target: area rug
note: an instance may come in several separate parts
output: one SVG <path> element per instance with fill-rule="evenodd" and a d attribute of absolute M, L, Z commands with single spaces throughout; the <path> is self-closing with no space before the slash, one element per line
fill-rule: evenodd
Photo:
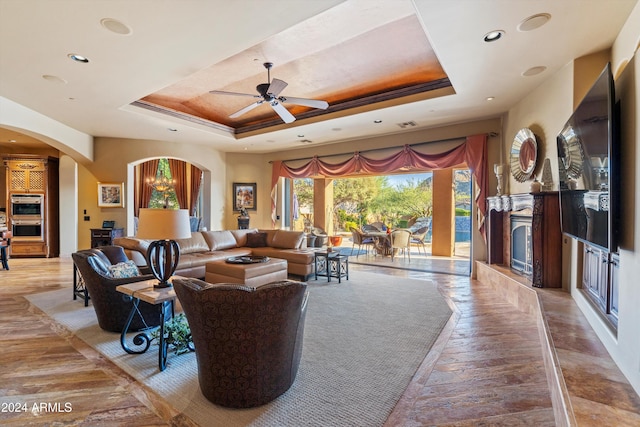
<path fill-rule="evenodd" d="M 258 427 L 289 426 L 381 426 L 386 420 L 452 313 L 444 299 L 431 281 L 401 278 L 357 271 L 341 284 L 321 280 L 308 282 L 310 295 L 306 321 L 302 359 L 297 377 L 292 387 L 275 401 L 261 407 L 241 410 L 220 407 L 209 402 L 201 394 L 198 383 L 196 358 L 193 353 L 176 356 L 169 354 L 167 369 L 160 373 L 157 364 L 157 345 L 142 355 L 128 355 L 121 349 L 118 334 L 102 331 L 98 326 L 93 308 L 71 299 L 69 290 L 65 289 L 28 296 L 31 302 L 135 378 L 155 391 L 178 410 L 202 426 L 253 426 Z"/>

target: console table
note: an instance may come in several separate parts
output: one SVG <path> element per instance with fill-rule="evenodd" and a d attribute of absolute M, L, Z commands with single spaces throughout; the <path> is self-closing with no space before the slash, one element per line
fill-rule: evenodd
<path fill-rule="evenodd" d="M 511 243 L 510 223 L 511 215 L 530 216 L 531 220 L 531 247 L 533 270 L 529 278 L 533 287 L 562 287 L 562 250 L 559 201 L 559 195 L 557 191 L 529 193 L 487 197 L 487 234 L 488 254 L 487 259 L 489 264 L 504 264 L 511 265 Z"/>
<path fill-rule="evenodd" d="M 124 236 L 124 228 L 115 228 L 109 229 L 101 228 L 97 229 L 93 228 L 95 229 L 91 229 L 91 247 L 93 248 L 101 246 L 111 246 L 113 243 L 113 239 Z"/>

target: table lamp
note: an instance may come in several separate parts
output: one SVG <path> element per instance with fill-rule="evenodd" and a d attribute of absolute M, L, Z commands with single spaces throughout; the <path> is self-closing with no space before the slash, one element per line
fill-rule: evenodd
<path fill-rule="evenodd" d="M 136 237 L 143 239 L 155 240 L 149 244 L 146 256 L 147 263 L 153 275 L 160 282 L 154 287 L 161 288 L 171 287 L 169 280 L 175 271 L 178 264 L 180 254 L 179 247 L 175 239 L 182 239 L 191 237 L 189 214 L 186 209 L 175 210 L 171 209 L 159 209 L 141 208 L 139 212 L 138 230 Z"/>

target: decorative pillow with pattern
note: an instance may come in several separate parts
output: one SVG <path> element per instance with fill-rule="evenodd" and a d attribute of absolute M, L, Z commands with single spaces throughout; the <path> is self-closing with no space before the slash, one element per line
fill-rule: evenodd
<path fill-rule="evenodd" d="M 258 232 L 256 233 L 248 233 L 246 236 L 247 240 L 246 247 L 252 248 L 263 247 L 267 247 L 266 237 L 267 239 L 267 233 Z"/>
<path fill-rule="evenodd" d="M 118 263 L 114 265 L 109 266 L 108 268 L 112 277 L 115 278 L 127 278 L 139 276 L 140 272 L 134 261 L 130 260 L 129 261 Z"/>

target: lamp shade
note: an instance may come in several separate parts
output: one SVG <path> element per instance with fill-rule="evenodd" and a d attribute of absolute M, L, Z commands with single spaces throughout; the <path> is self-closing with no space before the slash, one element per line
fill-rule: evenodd
<path fill-rule="evenodd" d="M 182 239 L 191 237 L 191 231 L 188 210 L 184 209 L 175 210 L 171 209 L 159 209 L 141 208 L 139 212 L 138 229 L 136 237 L 143 239 L 156 240 L 169 240 Z"/>

